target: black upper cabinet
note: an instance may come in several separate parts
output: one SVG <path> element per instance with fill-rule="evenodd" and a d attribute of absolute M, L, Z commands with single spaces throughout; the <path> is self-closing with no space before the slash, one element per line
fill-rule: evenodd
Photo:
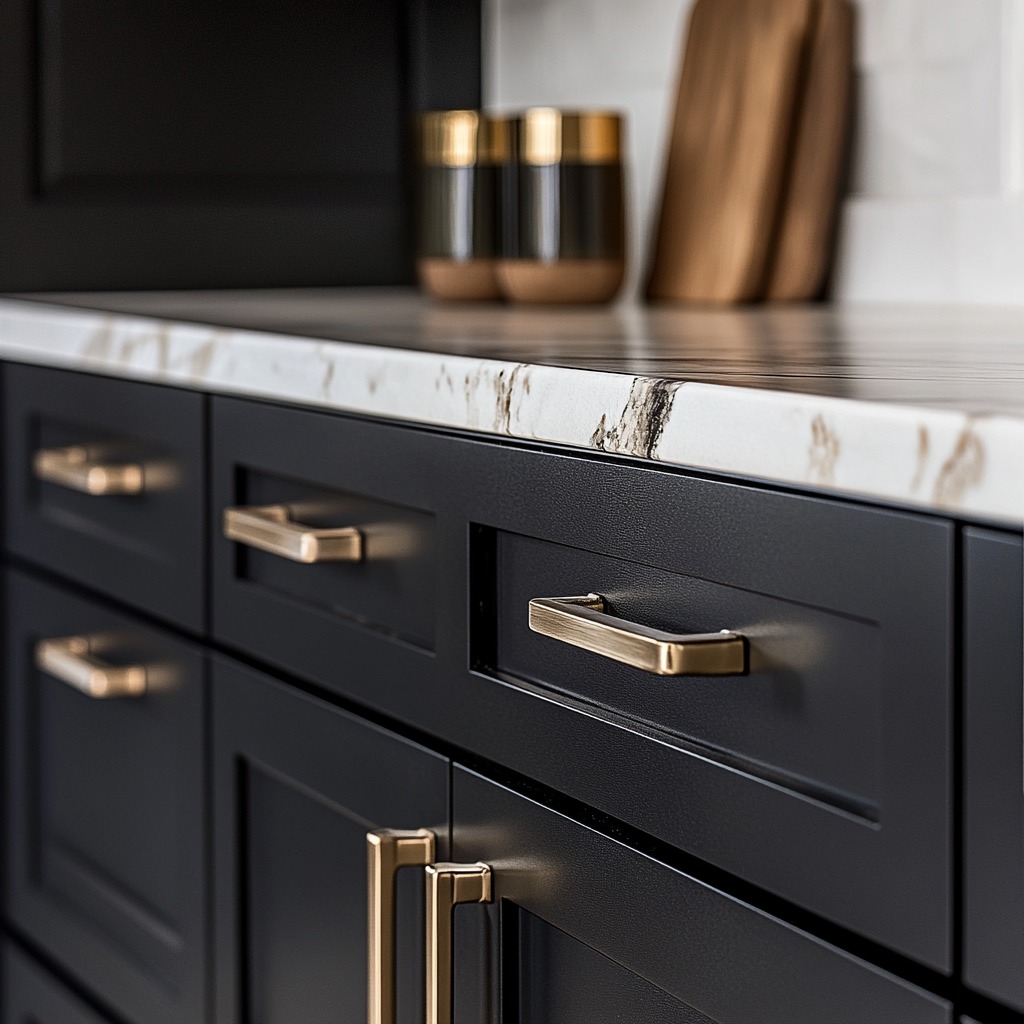
<path fill-rule="evenodd" d="M 139 5 L 117 0 L 12 0 L 0 6 L 0 138 L 0 289 L 178 288 L 283 285 L 402 283 L 410 278 L 408 165 L 411 115 L 420 108 L 479 105 L 479 0 L 350 0 L 344 3 L 178 3 L 160 0 Z"/>

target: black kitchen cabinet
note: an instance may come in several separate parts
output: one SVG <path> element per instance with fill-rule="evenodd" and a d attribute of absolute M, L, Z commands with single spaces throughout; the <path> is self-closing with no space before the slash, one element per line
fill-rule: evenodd
<path fill-rule="evenodd" d="M 13 570 L 6 576 L 7 638 L 6 691 L 7 759 L 7 911 L 15 925 L 125 1019 L 143 1024 L 199 1024 L 204 1020 L 207 991 L 206 781 L 204 772 L 206 675 L 204 654 L 190 644 L 141 621 Z M 131 692 L 103 692 L 101 685 L 131 682 Z"/>
<path fill-rule="evenodd" d="M 3 1010 L 3 1024 L 112 1024 L 84 1003 L 11 942 L 6 942 L 3 948 L 2 981 L 0 1000 Z"/>
<path fill-rule="evenodd" d="M 951 846 L 954 525 L 935 519 L 618 463 L 476 443 L 461 452 L 462 478 L 474 482 L 468 508 L 473 617 L 468 625 L 471 671 L 461 670 L 457 697 L 436 729 L 549 786 L 945 972 L 952 967 Z M 713 635 L 725 629 L 746 638 L 746 673 L 663 677 L 531 629 L 531 600 L 592 593 L 604 597 L 609 629 Z"/>
<path fill-rule="evenodd" d="M 204 402 L 200 395 L 179 389 L 44 368 L 8 365 L 4 376 L 5 482 L 8 545 L 15 551 L 96 590 L 103 591 L 196 633 L 205 626 L 205 546 L 202 516 L 205 500 L 204 457 Z"/>
<path fill-rule="evenodd" d="M 249 670 L 219 660 L 214 673 L 215 845 L 217 1024 L 332 1024 L 367 1020 L 367 831 L 381 828 L 433 831 L 439 855 L 445 856 L 448 840 L 448 761 L 435 753 Z M 397 872 L 397 1022 L 413 1024 L 422 1017 L 422 880 L 420 871 Z"/>
<path fill-rule="evenodd" d="M 677 1024 L 864 1024 L 869 1021 L 932 1024 L 952 1021 L 950 1005 L 536 802 L 456 766 L 453 781 L 453 859 L 460 864 L 484 863 L 491 868 L 492 903 L 455 908 L 455 1021 L 459 1024 L 583 1024 L 615 1020 Z M 440 929 L 449 928 L 448 914 L 441 914 Z"/>
<path fill-rule="evenodd" d="M 348 0 L 344 3 L 183 4 L 162 0 L 133 5 L 113 0 L 8 0 L 0 6 L 0 64 L 5 70 L 0 106 L 0 286 L 4 291 L 236 287 L 400 283 L 412 277 L 410 158 L 412 115 L 422 109 L 480 106 L 480 0 Z"/>
<path fill-rule="evenodd" d="M 218 639 L 288 671 L 373 706 L 391 707 L 436 681 L 436 623 L 444 603 L 440 591 L 440 555 L 436 509 L 444 478 L 438 471 L 443 439 L 414 431 L 248 401 L 215 398 L 211 417 L 212 487 L 213 632 Z M 263 533 L 283 525 L 293 529 L 350 528 L 359 531 L 362 549 L 357 558 L 307 563 L 225 536 L 226 515 L 239 508 L 260 514 L 275 510 L 286 522 L 266 524 Z"/>
<path fill-rule="evenodd" d="M 962 1014 L 1018 1024 L 1023 907 L 1021 534 L 966 526 L 951 518 L 793 493 L 622 460 L 69 372 L 7 365 L 7 899 L 9 1024 L 169 1024 L 363 1024 L 368 1020 L 367 972 L 387 914 L 366 915 L 375 882 L 395 887 L 395 970 L 395 1024 L 417 1024 L 451 987 L 455 1024 L 945 1024 Z M 598 592 L 604 625 L 634 636 L 644 628 L 742 640 L 743 669 L 668 677 L 531 627 L 531 603 Z M 112 443 L 145 449 L 143 465 L 173 454 L 189 487 L 153 491 L 151 503 L 80 494 L 36 473 L 40 451 Z M 423 845 L 405 869 L 382 875 L 390 831 Z M 957 651 L 963 658 L 963 828 L 958 812 Z M 348 549 L 358 541 L 359 558 L 308 559 L 307 544 Z M 168 529 L 188 544 L 162 552 Z M 451 893 L 486 902 L 450 907 Z M 964 925 L 962 974 L 954 925 Z"/>
<path fill-rule="evenodd" d="M 1024 599 L 1024 553 L 1019 535 L 969 527 L 964 536 L 964 870 L 964 976 L 968 985 L 1024 1011 L 1024 735 L 1024 638 L 1022 634 Z"/>

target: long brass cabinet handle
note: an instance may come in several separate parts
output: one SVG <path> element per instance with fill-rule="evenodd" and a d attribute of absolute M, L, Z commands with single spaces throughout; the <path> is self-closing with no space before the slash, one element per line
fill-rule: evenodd
<path fill-rule="evenodd" d="M 426 1005 L 425 1024 L 452 1024 L 452 999 L 453 965 L 452 961 L 454 910 L 458 904 L 473 903 L 488 903 L 492 901 L 491 870 L 487 864 L 438 863 L 426 867 Z"/>
<path fill-rule="evenodd" d="M 146 693 L 149 683 L 147 666 L 141 665 L 114 666 L 103 660 L 94 649 L 97 643 L 96 638 L 81 635 L 40 640 L 35 647 L 35 664 L 39 669 L 95 699 L 105 699 L 140 696 Z"/>
<path fill-rule="evenodd" d="M 395 973 L 396 875 L 401 868 L 414 866 L 425 867 L 435 858 L 435 835 L 427 829 L 407 831 L 384 829 L 367 833 L 368 925 L 368 1024 L 396 1024 Z"/>
<path fill-rule="evenodd" d="M 225 538 L 298 562 L 308 564 L 332 561 L 358 562 L 362 560 L 364 552 L 363 535 L 359 529 L 352 527 L 330 528 L 316 528 L 292 520 L 292 512 L 287 504 L 229 508 L 224 511 L 223 531 Z"/>
<path fill-rule="evenodd" d="M 82 445 L 45 449 L 36 452 L 33 459 L 33 472 L 37 479 L 62 486 L 79 492 L 97 496 L 118 495 L 136 495 L 144 492 L 147 483 L 145 465 L 140 462 L 117 462 L 106 459 L 101 449 Z"/>
<path fill-rule="evenodd" d="M 602 596 L 593 593 L 583 596 L 532 599 L 529 603 L 529 626 L 533 631 L 659 676 L 742 676 L 748 671 L 747 642 L 742 635 L 726 630 L 719 633 L 686 635 L 668 633 L 619 619 L 607 613 L 607 602 Z"/>

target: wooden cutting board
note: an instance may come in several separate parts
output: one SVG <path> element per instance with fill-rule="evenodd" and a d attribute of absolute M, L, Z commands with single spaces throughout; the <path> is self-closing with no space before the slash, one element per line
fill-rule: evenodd
<path fill-rule="evenodd" d="M 690 17 L 670 139 L 662 201 L 648 291 L 648 298 L 722 304 L 748 301 L 760 297 L 765 280 L 793 130 L 802 52 L 811 31 L 814 0 L 696 0 Z"/>
<path fill-rule="evenodd" d="M 805 301 L 819 297 L 829 269 L 848 149 L 852 98 L 855 21 L 854 9 L 849 0 L 819 0 L 804 83 L 798 105 L 789 176 L 784 189 L 775 246 L 764 295 L 772 301 Z"/>

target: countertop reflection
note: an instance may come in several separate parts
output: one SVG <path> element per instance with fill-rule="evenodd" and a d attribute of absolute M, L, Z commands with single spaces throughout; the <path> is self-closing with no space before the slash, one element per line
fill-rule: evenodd
<path fill-rule="evenodd" d="M 19 297 L 84 308 L 296 336 L 491 359 L 824 396 L 943 408 L 975 414 L 1024 415 L 1024 310 L 956 306 L 788 306 L 729 309 L 625 305 L 608 308 L 557 308 L 438 304 L 406 289 L 353 289 L 345 288 L 191 292 L 36 294 Z"/>

